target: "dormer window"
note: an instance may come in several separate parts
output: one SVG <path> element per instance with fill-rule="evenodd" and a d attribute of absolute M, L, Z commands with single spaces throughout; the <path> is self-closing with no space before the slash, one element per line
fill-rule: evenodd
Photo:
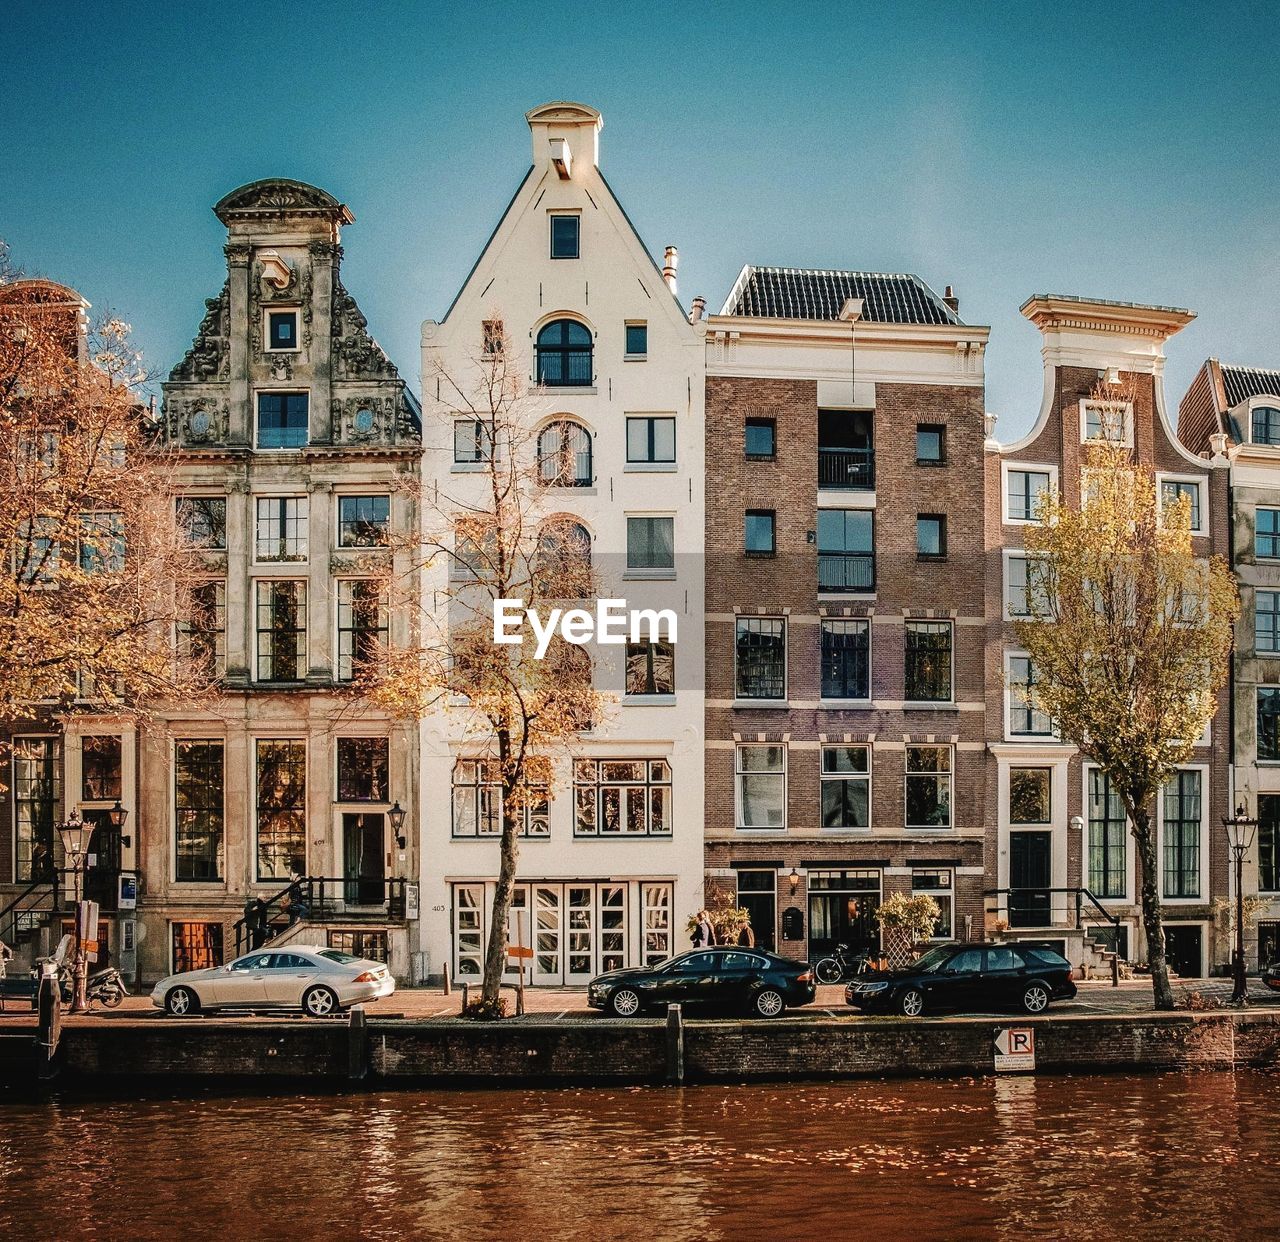
<path fill-rule="evenodd" d="M 1280 408 L 1273 406 L 1257 406 L 1252 411 L 1252 442 L 1256 444 L 1273 445 L 1280 445 Z"/>
<path fill-rule="evenodd" d="M 299 347 L 298 342 L 298 310 L 270 310 L 267 315 L 268 350 L 273 351 L 297 351 Z"/>
<path fill-rule="evenodd" d="M 305 447 L 309 440 L 308 393 L 260 392 L 258 397 L 257 444 L 258 449 L 288 449 Z"/>
<path fill-rule="evenodd" d="M 550 215 L 550 258 L 555 259 L 576 259 L 580 257 L 580 217 L 576 215 Z"/>

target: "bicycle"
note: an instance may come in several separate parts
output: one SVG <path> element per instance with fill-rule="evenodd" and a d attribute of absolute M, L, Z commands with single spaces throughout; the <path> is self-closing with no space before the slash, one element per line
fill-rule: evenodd
<path fill-rule="evenodd" d="M 862 953 L 850 956 L 849 952 L 850 946 L 846 944 L 838 944 L 831 955 L 819 960 L 814 967 L 815 975 L 819 982 L 826 984 L 835 984 L 862 973 L 867 969 L 869 962 L 868 954 Z"/>

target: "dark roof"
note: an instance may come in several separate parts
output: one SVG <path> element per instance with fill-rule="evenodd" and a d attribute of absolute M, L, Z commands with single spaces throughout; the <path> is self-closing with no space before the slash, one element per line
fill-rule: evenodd
<path fill-rule="evenodd" d="M 721 310 L 722 315 L 837 321 L 847 298 L 863 298 L 862 322 L 905 323 L 940 325 L 961 324 L 957 314 L 916 275 L 746 266 Z"/>
<path fill-rule="evenodd" d="M 1221 370 L 1227 408 L 1233 407 L 1242 401 L 1255 396 L 1280 396 L 1280 371 L 1258 368 L 1232 366 L 1222 363 Z"/>

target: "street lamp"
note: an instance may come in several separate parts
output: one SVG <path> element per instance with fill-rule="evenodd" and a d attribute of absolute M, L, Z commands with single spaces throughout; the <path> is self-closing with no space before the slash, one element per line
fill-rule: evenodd
<path fill-rule="evenodd" d="M 1233 968 L 1234 986 L 1231 1002 L 1247 1006 L 1247 986 L 1244 945 L 1244 906 L 1242 876 L 1244 858 L 1251 847 L 1258 827 L 1258 819 L 1249 817 L 1242 801 L 1233 816 L 1224 818 L 1223 822 L 1235 868 L 1236 916 L 1236 929 Z"/>
<path fill-rule="evenodd" d="M 69 860 L 73 878 L 75 901 L 75 942 L 73 966 L 74 989 L 73 993 L 72 1012 L 82 1012 L 86 1009 L 87 963 L 83 939 L 83 899 L 84 879 L 89 847 L 95 825 L 85 823 L 74 810 L 58 830 L 65 858 Z"/>
<path fill-rule="evenodd" d="M 794 865 L 788 877 L 791 896 L 795 896 L 797 892 L 800 880 L 800 876 Z"/>
<path fill-rule="evenodd" d="M 407 814 L 397 801 L 388 812 L 388 817 L 396 840 L 397 848 L 402 850 L 406 848 L 406 838 L 404 834 L 404 826 Z"/>
<path fill-rule="evenodd" d="M 122 806 L 121 801 L 117 799 L 114 806 L 107 813 L 107 818 L 111 826 L 117 833 L 121 833 L 130 812 Z M 131 848 L 131 837 L 122 835 L 120 838 L 123 848 Z"/>

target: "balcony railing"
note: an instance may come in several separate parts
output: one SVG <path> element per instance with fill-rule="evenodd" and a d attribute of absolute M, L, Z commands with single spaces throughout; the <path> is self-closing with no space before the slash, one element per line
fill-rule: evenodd
<path fill-rule="evenodd" d="M 875 487 L 874 449 L 825 448 L 819 445 L 818 454 L 818 485 L 820 489 L 846 489 L 869 490 Z"/>
<path fill-rule="evenodd" d="M 871 553 L 858 553 L 846 552 L 840 553 L 820 552 L 818 558 L 818 588 L 820 592 L 865 592 L 875 589 L 875 556 Z"/>

